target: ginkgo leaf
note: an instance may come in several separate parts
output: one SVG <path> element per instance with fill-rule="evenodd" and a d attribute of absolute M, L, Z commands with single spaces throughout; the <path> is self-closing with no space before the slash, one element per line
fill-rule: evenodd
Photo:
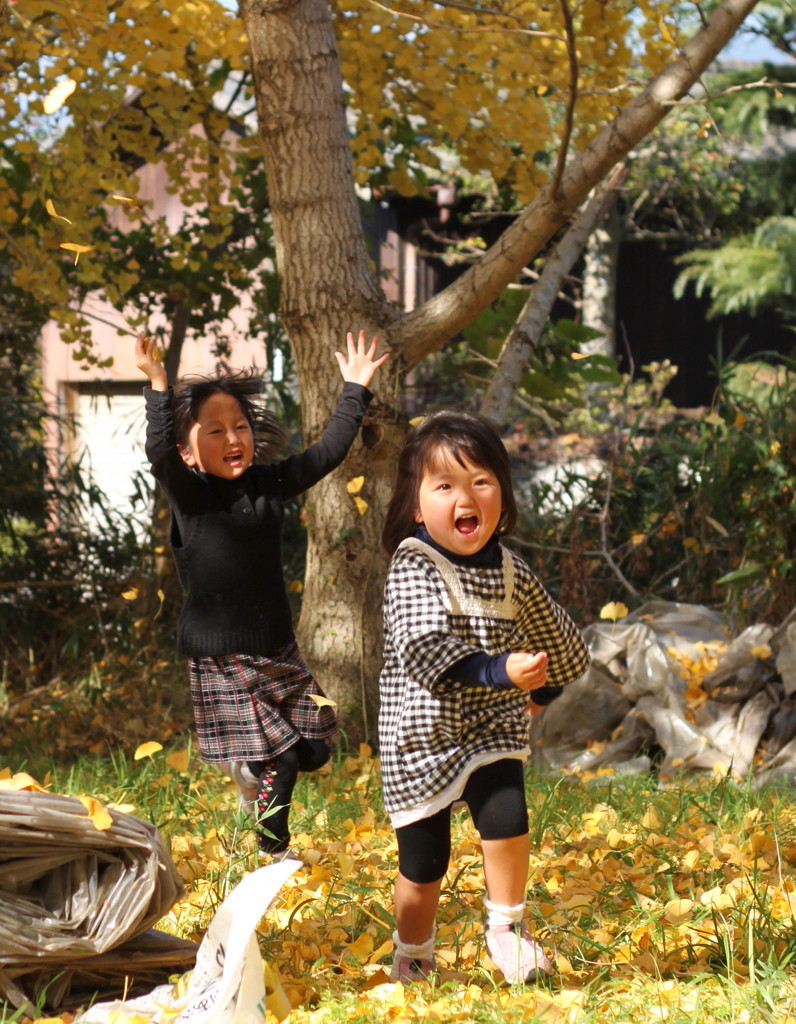
<path fill-rule="evenodd" d="M 49 114 L 53 113 L 60 108 L 76 89 L 77 85 L 76 81 L 68 78 L 60 82 L 47 93 L 43 100 L 43 109 L 45 114 Z"/>
<path fill-rule="evenodd" d="M 350 479 L 346 485 L 346 489 L 349 494 L 358 494 L 364 484 L 365 476 L 358 476 Z"/>
<path fill-rule="evenodd" d="M 135 199 L 122 195 L 123 194 L 113 193 L 108 198 L 115 201 L 120 202 L 131 204 L 135 203 L 137 201 Z"/>
<path fill-rule="evenodd" d="M 93 797 L 85 796 L 80 796 L 79 799 L 86 809 L 91 820 L 95 827 L 99 831 L 104 831 L 112 827 L 113 821 L 111 814 L 102 804 Z"/>
<path fill-rule="evenodd" d="M 309 698 L 315 703 L 318 708 L 329 707 L 335 707 L 337 706 L 336 702 L 325 696 L 320 694 L 308 694 Z"/>
<path fill-rule="evenodd" d="M 187 770 L 189 762 L 189 753 L 187 749 L 176 751 L 169 755 L 166 760 L 167 765 L 177 771 L 183 772 Z"/>
<path fill-rule="evenodd" d="M 629 611 L 627 607 L 621 602 L 609 602 L 600 609 L 600 618 L 615 621 L 628 615 Z"/>
<path fill-rule="evenodd" d="M 138 596 L 138 589 L 133 586 L 121 593 L 122 598 L 128 601 L 134 601 Z"/>
<path fill-rule="evenodd" d="M 163 749 L 162 745 L 156 741 L 150 741 L 140 745 L 136 750 L 134 756 L 134 760 L 139 760 L 145 757 L 150 757 L 154 754 Z"/>
<path fill-rule="evenodd" d="M 66 223 L 71 225 L 73 222 L 68 218 L 57 213 L 52 199 L 48 198 L 45 203 L 45 208 L 48 214 L 55 219 L 63 221 Z"/>
<path fill-rule="evenodd" d="M 409 425 L 414 427 L 418 425 L 423 421 L 424 417 L 422 416 L 418 416 L 409 420 Z"/>
<path fill-rule="evenodd" d="M 60 243 L 60 247 L 64 249 L 75 253 L 74 265 L 77 265 L 80 255 L 87 252 L 93 251 L 94 247 L 95 246 L 76 243 L 63 242 L 65 243 Z"/>
<path fill-rule="evenodd" d="M 717 411 L 713 411 L 704 418 L 703 422 L 716 426 L 720 426 L 724 425 L 725 421 L 721 415 Z"/>
<path fill-rule="evenodd" d="M 368 958 L 373 951 L 374 947 L 373 936 L 363 931 L 357 936 L 356 940 L 347 947 L 348 951 L 359 960 L 364 960 Z"/>
<path fill-rule="evenodd" d="M 676 898 L 668 901 L 664 907 L 664 916 L 668 923 L 677 924 L 690 919 L 693 915 L 693 910 L 696 905 L 694 901 L 688 898 Z"/>
<path fill-rule="evenodd" d="M 0 789 L 11 790 L 27 790 L 41 792 L 45 791 L 34 778 L 25 772 L 20 772 L 7 777 L 0 778 Z"/>
<path fill-rule="evenodd" d="M 354 503 L 357 510 L 360 515 L 364 515 L 368 507 L 368 503 L 363 499 L 359 497 L 354 497 Z"/>
<path fill-rule="evenodd" d="M 589 358 L 590 354 L 591 353 L 573 352 L 569 356 L 574 360 L 581 360 Z"/>

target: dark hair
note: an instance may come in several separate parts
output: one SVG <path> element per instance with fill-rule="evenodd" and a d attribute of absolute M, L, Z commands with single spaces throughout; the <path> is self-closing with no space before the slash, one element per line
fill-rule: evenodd
<path fill-rule="evenodd" d="M 173 406 L 176 438 L 180 445 L 187 445 L 191 426 L 197 420 L 202 403 L 213 394 L 221 392 L 236 399 L 252 429 L 254 440 L 256 461 L 266 461 L 286 445 L 287 439 L 277 422 L 258 402 L 262 388 L 262 378 L 253 368 L 234 371 L 222 371 L 213 375 L 191 375 L 180 379 L 174 388 Z"/>
<path fill-rule="evenodd" d="M 465 458 L 475 465 L 493 472 L 500 484 L 503 508 L 497 531 L 503 534 L 509 534 L 516 526 L 517 512 L 508 453 L 494 424 L 483 416 L 442 410 L 426 416 L 409 437 L 399 457 L 396 478 L 382 533 L 382 545 L 391 556 L 403 539 L 412 535 L 416 529 L 415 514 L 417 510 L 419 488 L 425 468 L 433 462 L 435 453 L 442 449 L 446 450 L 463 466 Z"/>

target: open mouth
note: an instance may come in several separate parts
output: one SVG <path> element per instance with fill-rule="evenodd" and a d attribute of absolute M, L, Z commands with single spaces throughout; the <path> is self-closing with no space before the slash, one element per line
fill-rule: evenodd
<path fill-rule="evenodd" d="M 242 453 L 238 452 L 234 452 L 229 454 L 225 456 L 223 461 L 227 464 L 231 466 L 239 466 L 242 460 Z"/>
<path fill-rule="evenodd" d="M 469 536 L 475 533 L 478 528 L 478 518 L 474 515 L 464 516 L 458 518 L 455 523 L 457 531 L 465 536 Z"/>

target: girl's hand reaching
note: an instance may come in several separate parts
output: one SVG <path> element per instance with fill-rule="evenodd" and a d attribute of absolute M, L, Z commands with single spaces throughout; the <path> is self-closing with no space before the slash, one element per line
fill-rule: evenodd
<path fill-rule="evenodd" d="M 512 652 L 506 660 L 506 672 L 513 685 L 522 690 L 530 691 L 544 686 L 547 682 L 548 656 L 546 652 L 539 652 L 535 654 L 524 652 Z"/>
<path fill-rule="evenodd" d="M 135 346 L 136 365 L 149 379 L 152 389 L 165 391 L 169 387 L 165 368 L 158 351 L 155 340 L 142 331 L 137 334 Z"/>
<path fill-rule="evenodd" d="M 377 359 L 374 358 L 378 340 L 375 336 L 366 351 L 366 336 L 364 331 L 360 329 L 356 346 L 354 342 L 354 336 L 352 332 L 347 332 L 347 357 L 339 352 L 335 353 L 344 381 L 356 383 L 367 387 L 372 379 L 376 371 L 389 357 L 388 353 L 384 354 Z"/>

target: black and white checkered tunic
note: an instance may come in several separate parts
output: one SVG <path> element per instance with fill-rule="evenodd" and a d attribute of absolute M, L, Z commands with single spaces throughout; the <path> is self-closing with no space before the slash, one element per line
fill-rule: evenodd
<path fill-rule="evenodd" d="M 506 757 L 525 758 L 529 751 L 528 692 L 514 688 L 500 689 L 461 684 L 446 676 L 446 671 L 465 657 L 483 651 L 492 654 L 546 651 L 549 657 L 548 685 L 566 685 L 583 675 L 589 664 L 588 650 L 574 622 L 550 596 L 523 560 L 501 545 L 502 566 L 491 568 L 454 565 L 436 550 L 414 537 L 401 543 L 393 557 L 386 582 L 384 607 L 385 629 L 384 665 L 380 680 L 379 736 L 384 802 L 395 828 L 428 816 L 459 797 L 470 774 L 482 764 Z"/>

